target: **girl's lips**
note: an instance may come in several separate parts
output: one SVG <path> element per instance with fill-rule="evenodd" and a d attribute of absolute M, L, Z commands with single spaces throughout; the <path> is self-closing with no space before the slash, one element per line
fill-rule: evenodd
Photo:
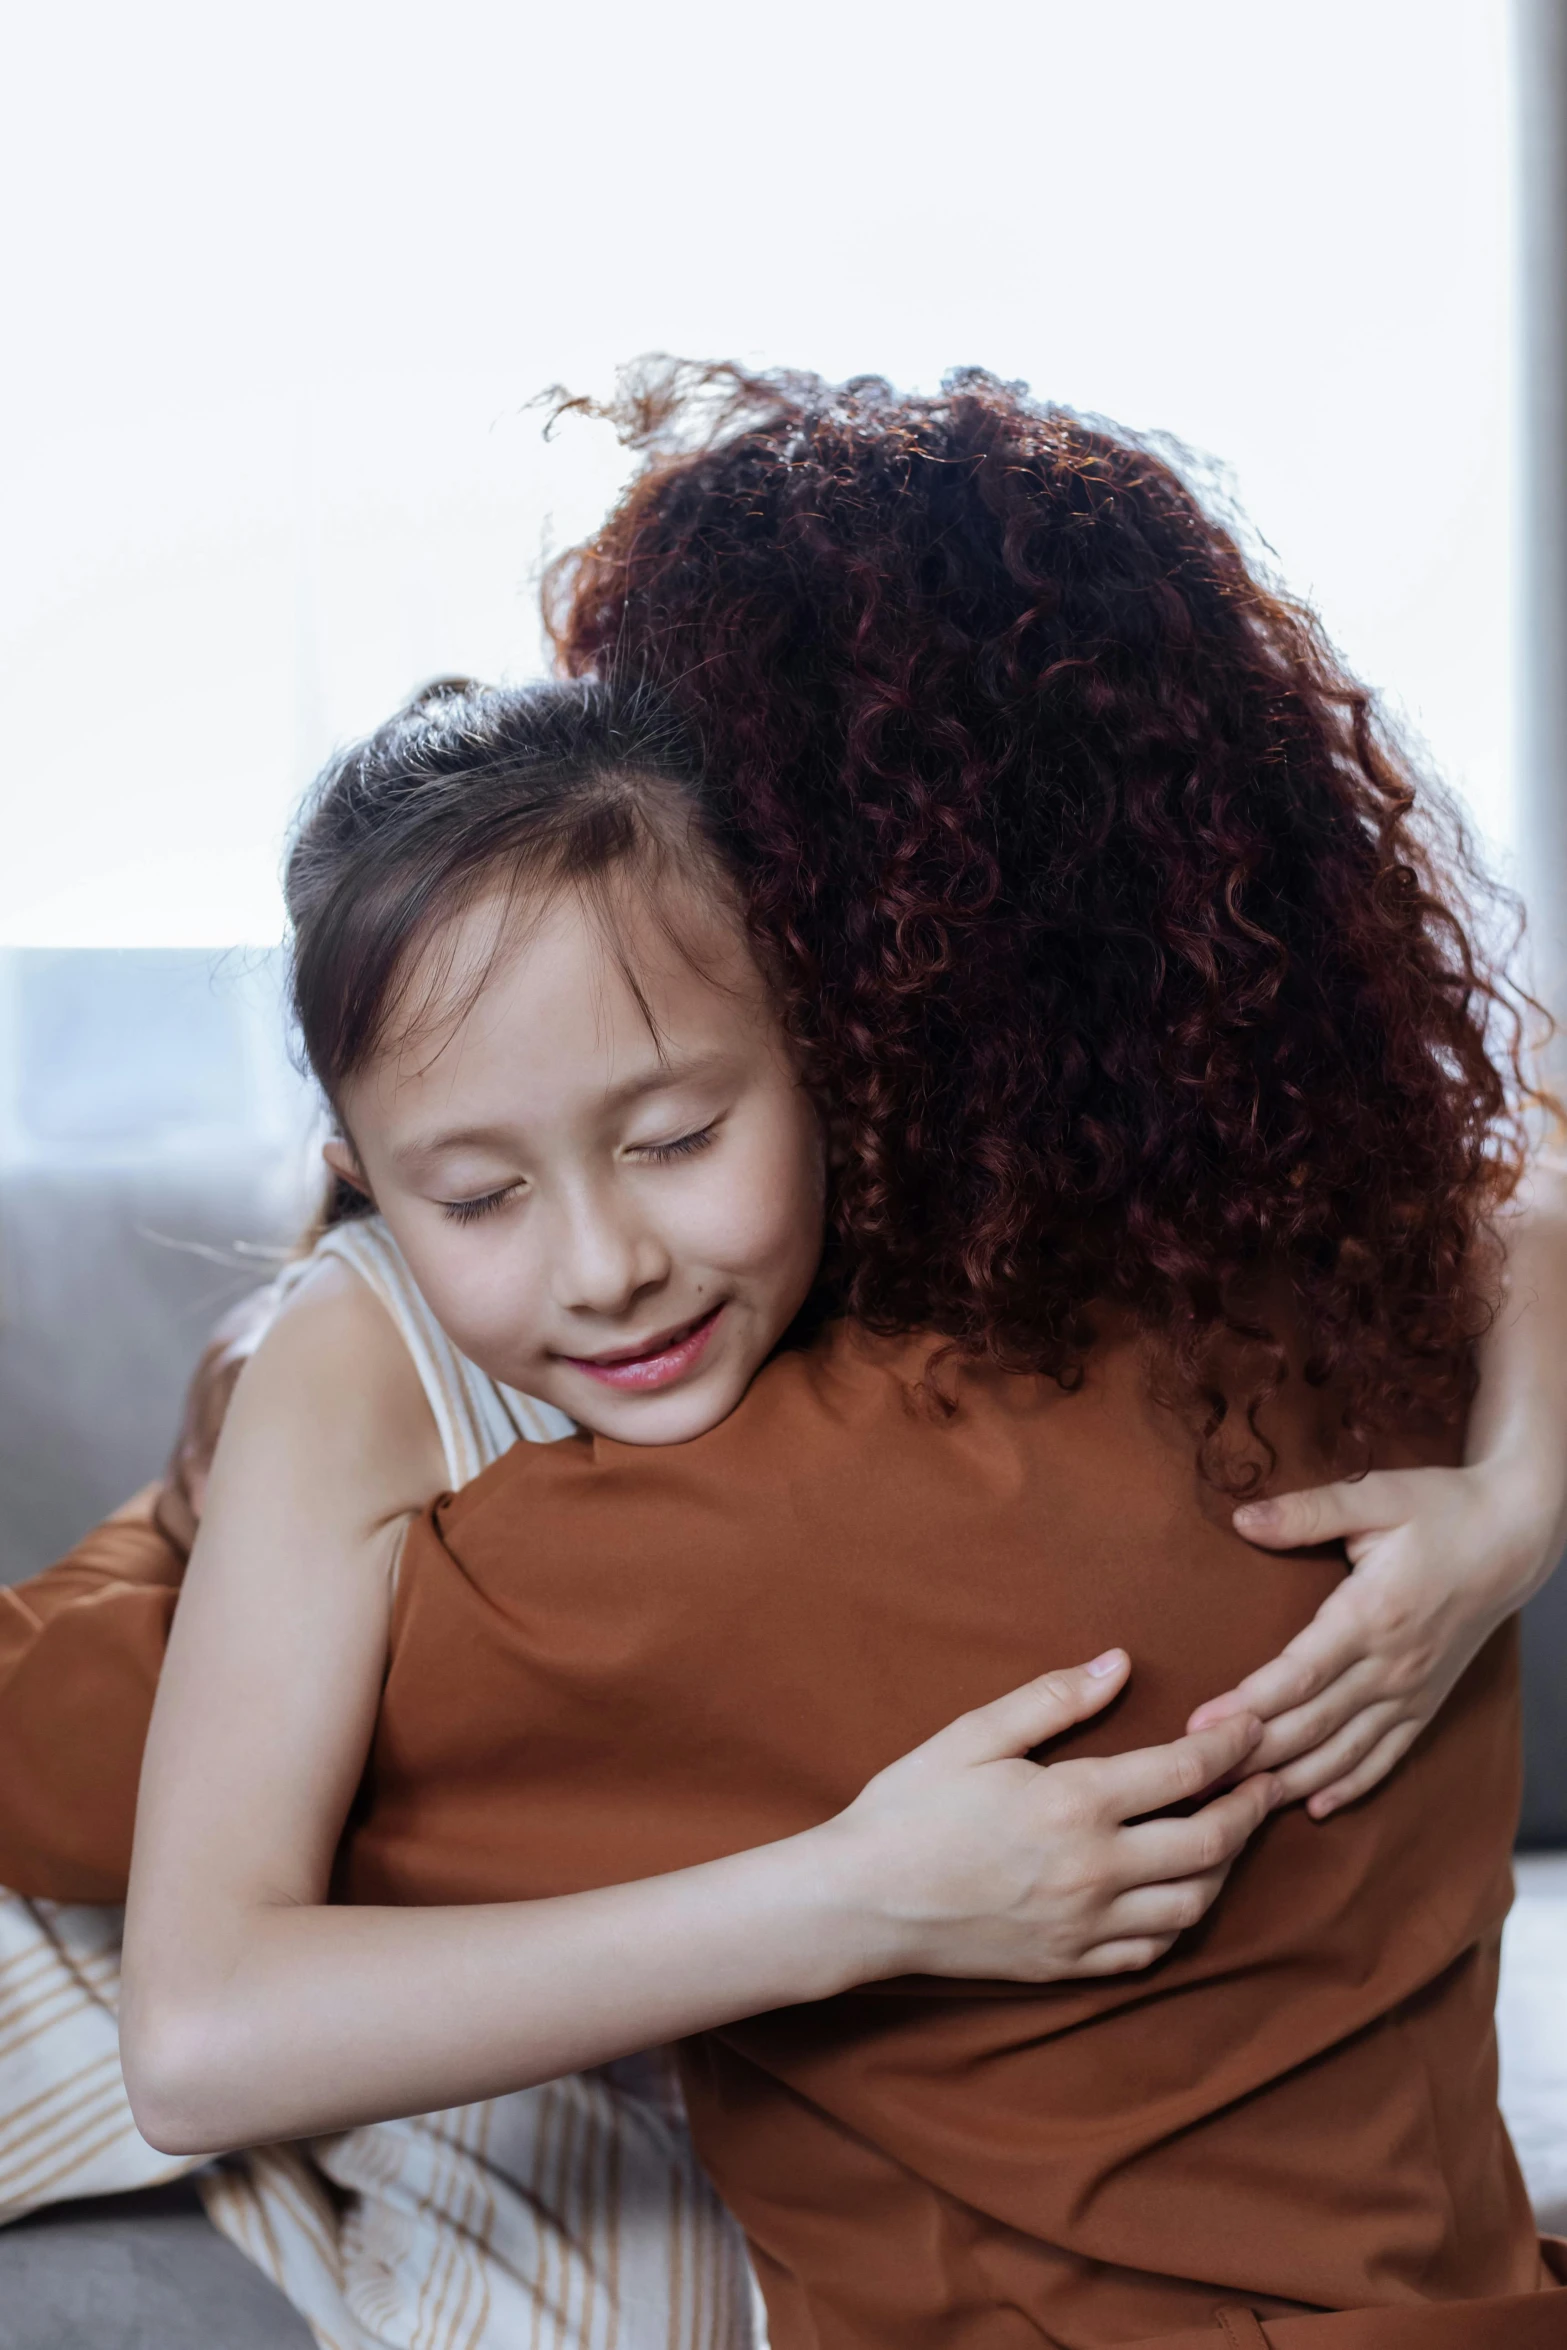
<path fill-rule="evenodd" d="M 567 1356 L 563 1359 L 603 1384 L 622 1391 L 647 1392 L 669 1386 L 690 1371 L 706 1349 L 723 1308 L 720 1304 L 644 1353 L 603 1360 Z"/>

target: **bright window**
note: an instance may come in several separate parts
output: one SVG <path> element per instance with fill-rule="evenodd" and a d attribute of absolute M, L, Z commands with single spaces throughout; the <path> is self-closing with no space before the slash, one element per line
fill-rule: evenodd
<path fill-rule="evenodd" d="M 547 447 L 525 401 L 552 380 L 601 390 L 617 361 L 651 348 L 935 384 L 946 366 L 974 361 L 1138 428 L 1163 427 L 1227 463 L 1237 497 L 1360 671 L 1409 714 L 1495 839 L 1509 837 L 1509 149 L 1505 11 L 1479 0 L 1319 0 L 1309 9 L 1237 0 L 1004 0 L 942 11 L 814 0 L 787 12 L 675 0 L 660 9 L 286 0 L 246 11 L 192 0 L 28 10 L 12 28 L 2 159 L 7 219 L 27 229 L 7 302 L 12 358 L 0 390 L 9 481 L 4 593 L 6 806 L 0 944 L 197 946 L 277 938 L 277 855 L 290 804 L 326 752 L 437 671 L 525 675 L 541 664 L 531 584 L 541 552 L 590 524 L 620 479 L 620 455 L 601 429 L 570 425 Z"/>

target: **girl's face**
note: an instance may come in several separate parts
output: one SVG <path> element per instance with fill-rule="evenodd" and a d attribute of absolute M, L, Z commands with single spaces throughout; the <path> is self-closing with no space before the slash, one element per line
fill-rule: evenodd
<path fill-rule="evenodd" d="M 824 1239 L 824 1171 L 821 1132 L 761 975 L 734 922 L 696 892 L 671 882 L 656 906 L 631 882 L 616 886 L 614 938 L 569 888 L 517 916 L 501 898 L 480 901 L 429 942 L 407 995 L 417 1017 L 346 1090 L 342 1111 L 354 1145 L 329 1145 L 331 1164 L 369 1188 L 436 1317 L 457 1346 L 496 1380 L 554 1404 L 594 1431 L 631 1444 L 671 1444 L 699 1435 L 726 1417 L 806 1299 Z"/>

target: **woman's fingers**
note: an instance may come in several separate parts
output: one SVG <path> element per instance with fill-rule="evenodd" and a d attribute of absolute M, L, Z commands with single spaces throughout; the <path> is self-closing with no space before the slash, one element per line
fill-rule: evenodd
<path fill-rule="evenodd" d="M 1249 1759 L 1250 1767 L 1277 1771 L 1318 1749 L 1369 1706 L 1385 1696 L 1384 1678 L 1375 1660 L 1361 1658 L 1313 1700 L 1266 1721 L 1263 1736 Z"/>
<path fill-rule="evenodd" d="M 1203 1730 L 1158 1747 L 1140 1749 L 1100 1761 L 1093 1766 L 1099 1776 L 1102 1795 L 1110 1817 L 1127 1821 L 1201 1794 L 1241 1762 L 1261 1737 L 1261 1723 L 1252 1715 L 1240 1713 Z"/>
<path fill-rule="evenodd" d="M 1276 1782 L 1266 1774 L 1247 1780 L 1185 1819 L 1147 1820 L 1123 1830 L 1116 1841 L 1115 1882 L 1121 1891 L 1200 1876 L 1231 1864 L 1277 1801 Z"/>
<path fill-rule="evenodd" d="M 1402 1709 L 1396 1700 L 1385 1700 L 1363 1708 L 1335 1734 L 1292 1763 L 1279 1768 L 1274 1775 L 1281 1803 L 1292 1803 L 1321 1792 L 1359 1766 L 1402 1717 Z"/>
<path fill-rule="evenodd" d="M 974 1764 L 1020 1756 L 1101 1710 L 1125 1683 L 1129 1667 L 1127 1653 L 1116 1648 L 1084 1665 L 1051 1671 L 956 1719 L 917 1751 L 935 1765 Z"/>
<path fill-rule="evenodd" d="M 1404 1720 L 1394 1724 L 1355 1768 L 1314 1795 L 1306 1806 L 1311 1818 L 1321 1819 L 1368 1793 L 1388 1775 L 1413 1744 L 1423 1725 L 1416 1721 Z"/>
<path fill-rule="evenodd" d="M 1240 1683 L 1196 1710 L 1188 1726 L 1198 1728 L 1237 1710 L 1253 1711 L 1266 1721 L 1317 1696 L 1365 1652 L 1367 1635 L 1354 1578 L 1348 1579 L 1329 1595 L 1313 1620 L 1276 1657 Z M 1271 1549 L 1296 1549 L 1334 1539 L 1348 1540 L 1402 1525 L 1411 1510 L 1406 1472 L 1385 1472 L 1240 1506 L 1234 1513 L 1235 1526 L 1248 1540 Z"/>
<path fill-rule="evenodd" d="M 1385 1529 L 1401 1522 L 1408 1513 L 1409 1497 L 1398 1472 L 1383 1472 L 1241 1505 L 1233 1514 L 1233 1524 L 1246 1540 L 1272 1549 L 1297 1549 Z"/>
<path fill-rule="evenodd" d="M 1345 1586 L 1341 1585 L 1325 1602 L 1315 1617 L 1278 1655 L 1227 1692 L 1197 1708 L 1189 1719 L 1188 1729 L 1200 1729 L 1239 1712 L 1253 1713 L 1266 1723 L 1322 1693 L 1365 1653 L 1365 1634 L 1350 1608 L 1334 1606 Z"/>

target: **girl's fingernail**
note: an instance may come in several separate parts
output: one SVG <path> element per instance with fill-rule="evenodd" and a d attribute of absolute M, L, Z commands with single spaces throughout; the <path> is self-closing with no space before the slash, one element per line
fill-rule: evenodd
<path fill-rule="evenodd" d="M 1277 1513 L 1274 1503 L 1264 1501 L 1240 1505 L 1233 1513 L 1233 1522 L 1239 1530 L 1266 1530 L 1274 1523 Z"/>
<path fill-rule="evenodd" d="M 1123 1652 L 1117 1648 L 1103 1653 L 1087 1664 L 1085 1671 L 1091 1677 L 1107 1677 L 1117 1669 L 1123 1660 Z"/>

